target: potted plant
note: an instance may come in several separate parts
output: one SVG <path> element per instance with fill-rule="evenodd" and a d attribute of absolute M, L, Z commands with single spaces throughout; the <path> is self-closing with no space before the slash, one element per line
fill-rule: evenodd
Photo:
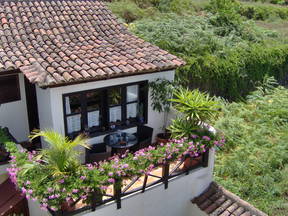
<path fill-rule="evenodd" d="M 171 133 L 168 132 L 167 128 L 168 116 L 171 106 L 171 100 L 173 93 L 173 82 L 165 79 L 161 79 L 159 78 L 154 81 L 155 82 L 150 82 L 149 85 L 151 91 L 152 109 L 160 113 L 164 112 L 164 121 L 162 129 L 164 132 L 156 135 L 156 141 L 158 144 L 163 143 L 167 143 L 171 137 Z"/>
<path fill-rule="evenodd" d="M 214 97 L 210 97 L 209 94 L 200 92 L 199 90 L 191 90 L 183 88 L 179 88 L 173 91 L 174 98 L 170 100 L 173 104 L 173 106 L 178 113 L 178 117 L 172 121 L 172 123 L 169 127 L 173 138 L 184 138 L 190 139 L 198 137 L 206 139 L 210 139 L 215 136 L 211 131 L 209 131 L 207 123 L 216 117 L 216 116 L 219 111 L 219 107 L 217 102 Z M 196 162 L 201 160 L 201 155 L 196 158 L 186 157 L 184 164 L 184 169 L 187 169 L 195 165 Z"/>

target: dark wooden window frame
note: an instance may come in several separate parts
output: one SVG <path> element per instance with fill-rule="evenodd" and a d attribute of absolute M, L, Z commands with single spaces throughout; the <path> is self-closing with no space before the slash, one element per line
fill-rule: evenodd
<path fill-rule="evenodd" d="M 73 138 L 79 134 L 85 132 L 91 137 L 100 136 L 120 129 L 121 130 L 130 128 L 135 127 L 142 124 L 147 124 L 148 120 L 148 81 L 146 80 L 144 81 L 134 82 L 130 83 L 99 88 L 81 91 L 74 92 L 65 94 L 62 95 L 63 105 L 63 112 L 65 131 L 66 136 Z M 90 131 L 85 131 L 85 127 L 88 123 L 88 119 L 87 104 L 85 94 L 95 91 L 101 91 L 101 100 L 100 111 L 100 126 L 96 130 Z M 81 114 L 81 130 L 78 132 L 74 132 L 70 134 L 68 132 L 67 117 L 68 117 L 77 113 L 70 114 L 66 114 L 66 108 L 65 97 L 74 95 L 79 93 L 81 96 L 81 112 L 78 114 Z M 137 101 L 129 102 L 126 101 L 127 87 L 134 85 L 139 85 L 138 92 L 138 98 L 137 102 L 143 104 L 143 108 L 144 114 L 143 112 L 144 121 L 143 123 L 137 122 L 133 122 L 126 125 L 127 115 L 126 117 L 127 112 L 126 107 L 127 109 L 127 104 L 134 103 Z M 110 129 L 109 116 L 109 107 L 114 107 L 108 105 L 108 90 L 117 87 L 121 87 L 121 116 L 122 118 L 121 125 L 119 125 L 114 129 Z M 145 88 L 145 95 L 140 95 L 141 86 Z"/>
<path fill-rule="evenodd" d="M 15 94 L 15 97 L 12 98 L 11 96 L 5 99 L 1 100 L 0 99 L 0 104 L 3 104 L 17 101 L 21 100 L 21 94 L 20 90 L 19 75 L 17 74 L 6 74 L 8 75 L 4 74 L 6 75 L 0 75 L 0 79 L 3 78 L 4 78 L 4 79 L 8 77 L 10 78 L 14 77 L 15 79 L 15 84 L 17 85 L 13 86 L 13 90 Z M 1 86 L 0 88 L 1 90 Z"/>

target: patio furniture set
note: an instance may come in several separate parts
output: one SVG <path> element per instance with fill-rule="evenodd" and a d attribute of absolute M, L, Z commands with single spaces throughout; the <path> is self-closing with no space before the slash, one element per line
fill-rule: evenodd
<path fill-rule="evenodd" d="M 85 162 L 88 163 L 103 161 L 116 154 L 124 154 L 128 149 L 130 152 L 134 152 L 140 149 L 145 148 L 152 144 L 153 128 L 146 126 L 137 126 L 137 132 L 133 134 L 128 133 L 120 131 L 114 132 L 109 134 L 104 137 L 104 142 L 91 145 L 91 148 L 86 150 L 86 158 Z"/>

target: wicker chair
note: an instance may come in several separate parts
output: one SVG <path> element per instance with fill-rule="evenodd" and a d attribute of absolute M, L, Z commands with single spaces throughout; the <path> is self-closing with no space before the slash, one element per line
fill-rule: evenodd
<path fill-rule="evenodd" d="M 137 150 L 149 147 L 152 144 L 153 128 L 146 126 L 142 126 L 142 125 L 137 127 L 137 133 L 135 133 L 138 139 L 138 144 L 130 150 L 133 151 L 137 151 Z"/>
<path fill-rule="evenodd" d="M 96 144 L 92 145 L 91 149 L 86 149 L 86 158 L 85 162 L 88 163 L 101 162 L 99 161 L 107 160 L 110 156 L 111 158 L 111 149 L 107 147 L 105 143 L 98 143 L 100 144 Z"/>

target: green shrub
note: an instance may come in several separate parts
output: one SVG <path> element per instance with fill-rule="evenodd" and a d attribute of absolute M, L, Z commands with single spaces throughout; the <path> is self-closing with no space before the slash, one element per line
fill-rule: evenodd
<path fill-rule="evenodd" d="M 124 0 L 122 1 L 116 1 L 109 4 L 109 7 L 115 15 L 116 15 L 120 18 L 123 19 L 124 22 L 129 23 L 133 22 L 133 21 L 147 17 L 153 16 L 157 14 L 157 9 L 152 7 L 143 8 L 139 7 L 136 3 L 130 0 Z"/>
<path fill-rule="evenodd" d="M 240 21 L 241 27 L 236 28 L 223 25 L 214 25 L 212 21 L 216 15 L 208 15 L 204 17 L 194 16 L 167 16 L 152 20 L 150 19 L 135 22 L 131 29 L 135 33 L 144 39 L 182 58 L 187 62 L 186 66 L 180 68 L 177 72 L 177 78 L 183 84 L 192 88 L 199 88 L 212 94 L 222 96 L 230 100 L 238 99 L 250 92 L 255 87 L 254 83 L 263 79 L 266 74 L 274 76 L 279 80 L 284 80 L 287 71 L 288 51 L 288 45 L 283 45 L 274 41 L 279 39 L 274 33 L 267 31 L 263 31 L 250 22 Z"/>
<path fill-rule="evenodd" d="M 223 114 L 216 122 L 215 127 L 223 132 L 227 140 L 224 151 L 217 154 L 216 164 L 215 169 L 216 181 L 220 183 L 225 187 L 265 212 L 269 215 L 281 216 L 288 212 L 286 195 L 288 192 L 287 178 L 288 174 L 288 108 L 288 90 L 281 87 L 272 90 L 271 84 L 261 89 L 251 95 L 246 103 L 233 103 L 223 106 Z"/>
<path fill-rule="evenodd" d="M 256 5 L 242 4 L 240 8 L 239 9 L 239 14 L 246 17 L 250 19 L 261 20 L 266 20 L 270 18 L 274 18 L 274 17 L 282 19 L 288 19 L 288 7 L 281 7 L 269 5 Z"/>

